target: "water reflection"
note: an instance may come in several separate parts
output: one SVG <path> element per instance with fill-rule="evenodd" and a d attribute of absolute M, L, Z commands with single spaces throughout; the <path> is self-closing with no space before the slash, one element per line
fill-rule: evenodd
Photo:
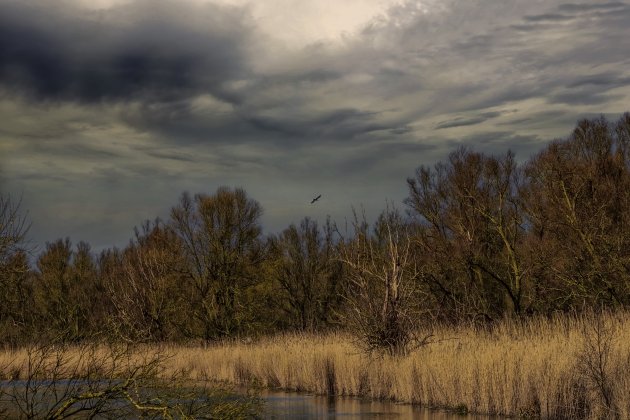
<path fill-rule="evenodd" d="M 266 402 L 265 418 L 274 419 L 319 419 L 348 418 L 411 419 L 430 420 L 484 420 L 492 418 L 487 416 L 461 415 L 442 411 L 430 410 L 407 404 L 398 404 L 393 402 L 364 400 L 356 398 L 343 397 L 335 398 L 302 394 L 271 391 L 263 391 L 260 395 Z"/>

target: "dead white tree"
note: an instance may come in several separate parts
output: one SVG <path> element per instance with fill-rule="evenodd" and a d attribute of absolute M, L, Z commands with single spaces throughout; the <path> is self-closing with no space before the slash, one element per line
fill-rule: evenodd
<path fill-rule="evenodd" d="M 355 218 L 355 234 L 353 239 L 344 244 L 341 251 L 341 259 L 348 269 L 347 311 L 345 317 L 353 331 L 357 334 L 358 342 L 363 349 L 369 352 L 383 350 L 392 355 L 402 355 L 427 342 L 429 336 L 421 338 L 416 335 L 417 321 L 421 315 L 420 306 L 421 296 L 416 285 L 420 273 L 412 249 L 412 242 L 407 225 L 396 210 L 387 209 L 379 218 L 374 227 L 374 234 L 370 234 L 367 222 L 358 223 Z"/>

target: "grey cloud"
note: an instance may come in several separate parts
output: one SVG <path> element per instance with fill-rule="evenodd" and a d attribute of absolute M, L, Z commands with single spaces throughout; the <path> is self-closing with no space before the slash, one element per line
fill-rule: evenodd
<path fill-rule="evenodd" d="M 362 30 L 333 45 L 324 41 L 285 56 L 278 63 L 264 55 L 277 49 L 260 47 L 263 38 L 245 10 L 216 5 L 192 6 L 186 2 L 141 0 L 100 12 L 80 12 L 67 3 L 0 1 L 0 99 L 13 98 L 7 91 L 30 97 L 5 118 L 18 120 L 22 111 L 32 117 L 12 128 L 3 126 L 2 139 L 25 140 L 18 161 L 38 166 L 16 181 L 17 159 L 0 158 L 2 180 L 10 191 L 27 191 L 40 223 L 52 237 L 86 232 L 88 241 L 103 233 L 114 242 L 114 233 L 89 227 L 107 225 L 124 239 L 141 219 L 166 214 L 182 190 L 211 193 L 219 185 L 242 185 L 256 198 L 267 199 L 264 205 L 275 221 L 267 229 L 281 228 L 310 211 L 326 211 L 302 205 L 302 193 L 321 190 L 341 218 L 352 204 L 369 203 L 370 211 L 383 206 L 385 198 L 405 189 L 404 180 L 418 164 L 431 164 L 462 143 L 491 154 L 513 149 L 521 160 L 557 135 L 568 134 L 578 115 L 619 112 L 615 98 L 630 98 L 627 49 L 629 9 L 623 2 L 585 3 L 466 0 L 422 1 L 437 10 L 425 12 L 417 1 L 404 1 Z M 51 180 L 65 177 L 57 159 L 84 164 L 77 184 Z M 72 203 L 95 203 L 80 224 L 73 224 L 72 207 Z M 91 125 L 75 134 L 73 122 L 91 121 Z M 445 128 L 457 128 L 462 137 L 454 138 Z M 121 144 L 110 149 L 103 143 L 111 139 Z M 92 127 L 101 124 L 108 128 L 95 134 Z M 37 123 L 49 115 L 51 122 Z"/>
<path fill-rule="evenodd" d="M 338 109 L 327 113 L 319 117 L 313 121 L 312 127 L 314 135 L 319 136 L 327 136 L 345 138 L 351 138 L 377 131 L 385 130 L 392 128 L 388 124 L 380 123 L 374 118 L 380 114 L 376 112 L 362 111 L 358 109 Z"/>
<path fill-rule="evenodd" d="M 283 74 L 270 76 L 258 81 L 256 88 L 267 88 L 274 85 L 283 85 L 292 84 L 298 87 L 306 83 L 321 83 L 340 79 L 345 75 L 341 73 L 342 72 L 329 69 L 319 68 L 296 72 L 288 72 Z"/>
<path fill-rule="evenodd" d="M 44 173 L 27 169 L 21 172 L 3 176 L 0 180 L 0 183 L 10 181 L 20 184 L 28 183 L 32 181 L 39 182 L 44 182 L 47 184 L 67 184 L 72 181 L 72 177 L 67 175 Z M 22 195 L 23 192 L 19 194 Z"/>
<path fill-rule="evenodd" d="M 381 140 L 365 141 L 359 149 L 354 147 L 339 150 L 334 154 L 326 154 L 325 145 L 313 150 L 304 150 L 305 154 L 325 155 L 325 159 L 315 158 L 297 162 L 296 169 L 302 168 L 307 178 L 311 178 L 314 171 L 322 173 L 317 178 L 325 179 L 329 182 L 341 179 L 348 182 L 374 182 L 374 178 L 391 179 L 396 179 L 399 184 L 403 186 L 406 173 L 411 172 L 416 165 L 426 159 L 427 154 L 435 152 L 439 147 L 425 140 L 403 141 Z"/>
<path fill-rule="evenodd" d="M 424 86 L 430 88 L 436 84 L 435 79 L 439 81 L 441 91 L 429 108 L 420 110 L 435 113 L 445 110 L 440 102 L 448 103 L 449 111 L 479 110 L 481 108 L 500 105 L 506 102 L 522 100 L 544 94 L 545 89 L 537 86 L 540 80 L 535 83 L 522 83 L 518 77 L 519 73 L 529 70 L 521 63 L 528 61 L 539 61 L 544 57 L 531 54 L 531 47 L 527 37 L 514 34 L 504 22 L 516 21 L 513 17 L 500 15 L 510 12 L 513 5 L 500 6 L 496 9 L 500 17 L 492 19 L 483 14 L 483 2 L 449 2 L 450 11 L 457 12 L 456 16 L 470 14 L 475 17 L 453 26 L 448 13 L 432 21 L 426 21 L 430 18 L 420 15 L 406 27 L 391 30 L 399 36 L 393 37 L 388 52 L 407 49 L 418 50 L 418 58 L 415 62 L 402 55 L 407 61 L 406 70 L 408 79 L 423 77 L 423 83 L 415 88 L 421 95 Z M 466 68 L 468 73 L 472 74 L 468 77 L 441 81 L 452 68 Z M 453 122 L 454 126 L 479 124 L 485 121 L 480 116 L 474 116 Z M 509 74 L 513 78 L 509 82 L 501 81 L 500 87 L 492 82 L 496 74 Z M 451 126 L 451 121 L 445 121 L 441 128 Z M 488 68 L 488 75 L 475 70 Z M 440 33 L 440 38 L 431 34 L 430 30 Z M 476 18 L 480 19 L 473 27 Z M 536 63 L 527 64 L 533 67 Z"/>
<path fill-rule="evenodd" d="M 486 131 L 463 137 L 464 138 L 446 140 L 446 143 L 452 148 L 464 145 L 470 146 L 479 151 L 490 154 L 502 154 L 510 150 L 514 152 L 518 160 L 526 160 L 539 149 L 542 144 L 550 139 L 542 139 L 536 135 L 524 135 L 509 131 Z"/>
<path fill-rule="evenodd" d="M 398 142 L 392 141 L 386 142 L 382 142 L 375 146 L 377 156 L 383 156 L 390 152 L 393 156 L 408 155 L 408 154 L 415 155 L 419 155 L 431 151 L 436 150 L 437 146 L 428 142 L 425 140 L 417 140 L 413 142 Z"/>
<path fill-rule="evenodd" d="M 616 76 L 610 73 L 604 73 L 595 75 L 582 77 L 578 76 L 563 89 L 559 88 L 549 94 L 546 100 L 550 103 L 558 103 L 574 105 L 579 104 L 593 105 L 600 104 L 623 98 L 623 94 L 613 94 L 608 92 L 612 90 L 621 87 L 630 86 L 630 77 L 626 77 Z"/>
<path fill-rule="evenodd" d="M 479 144 L 520 144 L 534 142 L 539 140 L 538 136 L 532 135 L 520 135 L 516 133 L 508 131 L 493 131 L 489 132 L 484 132 L 464 137 L 462 140 L 464 143 Z"/>
<path fill-rule="evenodd" d="M 599 86 L 603 86 L 613 88 L 619 86 L 623 86 L 630 85 L 630 77 L 625 77 L 621 76 L 617 73 L 608 72 L 595 75 L 591 75 L 577 78 L 572 82 L 567 85 L 568 88 L 578 88 L 584 86 L 592 85 Z"/>
<path fill-rule="evenodd" d="M 548 23 L 534 22 L 527 22 L 523 23 L 513 24 L 508 27 L 516 31 L 525 32 L 534 32 L 534 31 L 538 32 L 542 29 L 549 29 L 553 27 L 553 25 Z"/>
<path fill-rule="evenodd" d="M 319 115 L 289 118 L 252 116 L 247 117 L 247 121 L 257 128 L 293 138 L 319 139 L 323 141 L 346 141 L 375 132 L 399 128 L 396 123 L 392 125 L 378 122 L 378 113 L 348 108 L 330 110 Z"/>
<path fill-rule="evenodd" d="M 558 119 L 567 115 L 565 111 L 555 110 L 549 110 L 542 112 L 534 112 L 525 117 L 520 117 L 496 123 L 499 126 L 517 126 L 538 127 L 541 125 L 547 125 L 551 122 L 552 123 Z"/>
<path fill-rule="evenodd" d="M 245 48 L 249 30 L 240 12 L 232 8 L 214 5 L 196 6 L 160 0 L 156 1 L 142 0 L 108 10 L 95 12 L 81 11 L 61 2 L 53 7 L 48 2 L 42 0 L 34 2 L 5 1 L 0 3 L 0 82 L 5 88 L 45 100 L 73 100 L 87 102 L 106 100 L 124 100 L 141 96 L 152 98 L 169 98 L 185 96 L 200 91 L 222 92 L 223 81 L 242 76 L 245 69 Z"/>
<path fill-rule="evenodd" d="M 560 4 L 556 9 L 561 13 L 549 13 L 532 15 L 528 15 L 523 18 L 527 21 L 534 22 L 542 22 L 546 21 L 555 22 L 567 21 L 583 15 L 604 17 L 612 14 L 616 14 L 623 10 L 627 10 L 630 6 L 627 4 L 620 2 L 609 2 L 597 4 L 575 3 Z"/>
<path fill-rule="evenodd" d="M 390 133 L 398 136 L 410 133 L 414 130 L 410 127 L 411 126 L 406 125 L 402 126 L 393 128 L 390 128 L 388 132 Z"/>
<path fill-rule="evenodd" d="M 607 25 L 602 27 L 610 29 L 610 25 L 616 26 L 618 24 L 623 25 L 624 20 L 630 11 L 630 5 L 616 2 L 611 3 L 595 4 L 567 4 L 559 5 L 554 12 L 550 13 L 532 15 L 528 15 L 524 17 L 522 22 L 510 25 L 510 28 L 525 32 L 534 31 L 559 29 L 558 23 L 566 24 L 582 22 L 582 25 L 586 24 L 591 26 L 594 22 L 603 21 L 607 21 Z M 616 31 L 610 31 L 612 34 Z"/>
<path fill-rule="evenodd" d="M 196 162 L 199 160 L 190 155 L 174 152 L 162 151 L 156 150 L 158 151 L 154 151 L 148 150 L 150 151 L 146 151 L 147 155 L 154 157 L 159 158 L 178 161 L 185 162 Z"/>
<path fill-rule="evenodd" d="M 568 3 L 559 5 L 558 9 L 562 11 L 573 12 L 581 12 L 598 11 L 615 9 L 626 8 L 629 6 L 625 3 L 621 2 L 605 2 L 603 3 Z"/>
<path fill-rule="evenodd" d="M 549 21 L 556 22 L 561 21 L 565 21 L 573 19 L 573 16 L 551 13 L 546 14 L 534 15 L 525 16 L 525 20 L 534 22 Z"/>
<path fill-rule="evenodd" d="M 99 147 L 92 146 L 82 143 L 73 142 L 73 143 L 63 150 L 58 149 L 54 152 L 58 155 L 62 155 L 65 157 L 70 157 L 74 155 L 77 159 L 93 159 L 97 160 L 106 159 L 113 159 L 121 157 L 120 153 L 108 150 L 105 150 Z"/>
<path fill-rule="evenodd" d="M 262 142 L 295 147 L 299 144 L 313 141 L 324 142 L 349 141 L 377 132 L 391 130 L 395 133 L 402 134 L 407 130 L 398 121 L 384 122 L 379 121 L 380 113 L 349 108 L 331 109 L 320 111 L 310 111 L 301 108 L 296 115 L 295 110 L 279 111 L 269 116 L 265 109 L 241 107 L 226 115 L 216 115 L 195 112 L 191 102 L 180 102 L 174 103 L 162 103 L 158 105 L 142 105 L 138 108 L 123 112 L 123 117 L 127 123 L 140 130 L 154 133 L 163 141 L 184 145 L 207 144 L 240 144 L 250 142 Z"/>
<path fill-rule="evenodd" d="M 571 91 L 558 93 L 551 96 L 547 99 L 549 103 L 554 103 L 574 105 L 596 105 L 606 103 L 617 99 L 621 99 L 625 96 L 620 94 L 616 95 L 607 94 L 596 92 L 583 91 L 577 90 L 579 91 Z"/>
<path fill-rule="evenodd" d="M 102 148 L 101 146 L 90 144 L 84 141 L 79 141 L 71 138 L 65 140 L 53 139 L 36 136 L 29 141 L 21 143 L 19 149 L 22 153 L 39 154 L 43 155 L 50 159 L 61 158 L 65 158 L 70 160 L 74 159 L 78 161 L 103 160 L 110 160 L 120 158 L 121 154 L 115 151 Z"/>
<path fill-rule="evenodd" d="M 279 135 L 291 137 L 296 137 L 303 131 L 309 131 L 303 126 L 299 126 L 295 120 L 284 120 L 277 118 L 253 115 L 254 116 L 247 116 L 245 120 L 252 128 Z"/>
<path fill-rule="evenodd" d="M 484 122 L 490 119 L 495 118 L 501 115 L 501 112 L 493 111 L 495 112 L 487 112 L 475 117 L 466 118 L 462 117 L 458 117 L 451 120 L 441 122 L 436 125 L 436 129 L 443 129 L 456 127 L 476 125 Z"/>
<path fill-rule="evenodd" d="M 465 118 L 460 118 L 462 117 L 451 120 L 442 122 L 436 125 L 436 129 L 443 129 L 456 127 L 465 126 L 475 125 L 483 122 L 488 119 L 483 117 Z"/>

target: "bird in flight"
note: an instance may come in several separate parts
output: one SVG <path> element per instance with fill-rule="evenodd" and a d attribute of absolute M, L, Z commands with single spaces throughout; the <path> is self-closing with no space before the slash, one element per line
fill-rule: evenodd
<path fill-rule="evenodd" d="M 311 204 L 315 203 L 317 201 L 321 198 L 321 194 L 319 195 L 313 199 L 312 198 Z"/>

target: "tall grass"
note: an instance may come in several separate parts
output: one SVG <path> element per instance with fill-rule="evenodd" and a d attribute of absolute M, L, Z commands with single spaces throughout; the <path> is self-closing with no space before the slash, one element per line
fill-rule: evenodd
<path fill-rule="evenodd" d="M 236 385 L 267 387 L 329 395 L 349 395 L 419 404 L 431 407 L 446 407 L 464 411 L 511 416 L 526 416 L 548 418 L 630 418 L 630 314 L 625 311 L 600 315 L 592 313 L 576 316 L 560 316 L 552 318 L 534 318 L 524 321 L 505 320 L 491 327 L 481 328 L 473 326 L 436 326 L 424 332 L 434 334 L 433 342 L 404 357 L 360 353 L 354 345 L 351 337 L 343 334 L 315 335 L 292 334 L 265 338 L 253 343 L 227 342 L 206 348 L 199 346 L 169 346 L 168 374 L 183 374 L 190 379 L 221 381 Z M 0 368 L 4 376 L 20 376 L 19 353 L 4 352 L 0 357 Z"/>
<path fill-rule="evenodd" d="M 490 328 L 437 326 L 426 332 L 435 335 L 432 343 L 405 357 L 360 354 L 348 335 L 334 334 L 321 336 L 307 335 L 284 335 L 263 339 L 255 343 L 226 343 L 209 348 L 174 348 L 173 368 L 183 370 L 193 378 L 225 381 L 233 384 L 252 385 L 321 394 L 348 395 L 420 404 L 431 407 L 448 407 L 463 411 L 511 416 L 527 416 L 549 418 L 630 418 L 630 313 L 620 312 L 603 315 L 559 316 L 551 319 L 535 318 L 519 322 L 508 319 Z"/>

